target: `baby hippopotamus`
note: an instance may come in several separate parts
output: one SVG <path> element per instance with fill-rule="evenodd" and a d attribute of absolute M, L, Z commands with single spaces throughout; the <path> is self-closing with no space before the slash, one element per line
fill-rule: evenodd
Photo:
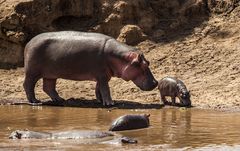
<path fill-rule="evenodd" d="M 182 106 L 191 106 L 190 94 L 185 85 L 182 81 L 176 78 L 172 77 L 166 77 L 162 79 L 158 82 L 158 88 L 160 92 L 161 100 L 164 104 L 167 104 L 166 96 L 170 96 L 172 100 L 172 104 L 175 105 L 176 103 L 176 97 L 178 97 L 180 101 Z"/>
<path fill-rule="evenodd" d="M 118 131 L 129 130 L 136 129 L 145 128 L 149 126 L 149 120 L 150 114 L 143 114 L 141 115 L 125 115 L 118 118 L 113 122 L 109 130 L 110 131 Z"/>

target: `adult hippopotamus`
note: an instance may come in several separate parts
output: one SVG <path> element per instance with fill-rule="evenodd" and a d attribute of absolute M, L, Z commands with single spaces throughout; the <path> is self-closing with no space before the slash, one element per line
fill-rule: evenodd
<path fill-rule="evenodd" d="M 161 97 L 161 101 L 165 104 L 167 103 L 166 96 L 170 96 L 172 100 L 172 104 L 175 105 L 176 103 L 176 97 L 178 97 L 180 101 L 182 106 L 191 106 L 190 94 L 186 86 L 181 80 L 174 77 L 166 77 L 162 79 L 158 82 L 158 88 L 160 92 Z"/>
<path fill-rule="evenodd" d="M 131 47 L 117 41 L 111 37 L 97 33 L 92 33 L 68 31 L 62 31 L 60 32 L 51 32 L 38 35 L 28 42 L 25 48 L 24 56 L 25 72 L 24 88 L 29 102 L 32 103 L 40 103 L 40 101 L 35 98 L 34 88 L 37 81 L 41 78 L 43 78 L 43 89 L 53 101 L 60 101 L 65 100 L 59 96 L 55 88 L 56 86 L 56 81 L 58 78 L 74 80 L 91 80 L 96 81 L 96 87 L 95 91 L 97 100 L 103 103 L 103 105 L 113 105 L 114 103 L 111 97 L 108 82 L 112 77 L 117 77 L 127 81 L 131 80 L 137 86 L 142 90 L 147 91 L 154 89 L 157 85 L 157 82 L 153 76 L 149 68 L 149 63 L 145 58 L 143 54 Z"/>
<path fill-rule="evenodd" d="M 137 140 L 130 138 L 121 136 L 121 135 L 114 133 L 106 131 L 98 131 L 82 130 L 78 130 L 59 132 L 52 133 L 46 132 L 40 132 L 25 130 L 15 130 L 17 131 L 13 131 L 9 136 L 9 139 L 78 139 L 80 143 L 81 141 L 81 139 L 83 144 L 91 143 L 137 143 Z"/>

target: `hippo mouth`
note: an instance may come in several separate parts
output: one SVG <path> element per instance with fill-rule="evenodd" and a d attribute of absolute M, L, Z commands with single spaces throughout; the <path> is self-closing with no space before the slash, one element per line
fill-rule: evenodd
<path fill-rule="evenodd" d="M 158 83 L 156 80 L 151 81 L 153 82 L 144 82 L 144 80 L 141 84 L 137 84 L 139 83 L 133 81 L 135 85 L 136 85 L 143 91 L 150 91 L 157 87 Z"/>
<path fill-rule="evenodd" d="M 189 100 L 181 99 L 180 98 L 181 106 L 187 107 L 191 107 L 192 105 L 191 104 L 191 100 L 187 99 Z"/>

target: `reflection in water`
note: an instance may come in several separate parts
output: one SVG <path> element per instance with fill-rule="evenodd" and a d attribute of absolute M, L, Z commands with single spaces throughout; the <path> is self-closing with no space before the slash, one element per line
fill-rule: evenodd
<path fill-rule="evenodd" d="M 108 123 L 111 123 L 113 119 L 111 116 L 108 115 L 112 115 L 110 114 L 112 113 L 101 110 L 97 110 L 97 112 L 96 117 L 97 115 L 96 119 L 96 123 L 98 123 L 100 128 L 101 126 L 105 125 L 106 127 L 110 127 L 110 124 Z"/>
<path fill-rule="evenodd" d="M 161 113 L 161 134 L 159 135 L 163 136 L 162 138 L 162 142 L 165 143 L 171 142 L 172 145 L 177 146 L 181 146 L 181 144 L 184 144 L 188 139 L 191 128 L 191 111 L 189 110 L 183 111 L 179 111 L 174 109 L 171 109 L 167 110 L 163 110 Z"/>
<path fill-rule="evenodd" d="M 61 120 L 61 117 L 59 112 L 58 111 L 57 113 L 55 108 L 49 108 L 47 113 L 44 113 L 45 117 L 44 118 L 41 114 L 41 112 L 44 112 L 41 106 L 37 106 L 39 107 L 28 108 L 26 111 L 27 113 L 26 118 L 27 126 L 30 127 L 45 127 L 51 125 L 49 126 L 54 127 L 54 125 L 58 125 L 60 120 Z"/>
<path fill-rule="evenodd" d="M 211 149 L 222 147 L 225 148 L 229 148 L 239 149 L 240 141 L 240 133 L 239 129 L 240 122 L 239 117 L 240 113 L 227 113 L 192 109 L 182 110 L 178 108 L 169 108 L 149 110 L 126 110 L 117 109 L 110 112 L 106 109 L 92 109 L 64 107 L 42 107 L 20 106 L 0 106 L 0 149 L 8 149 L 12 150 L 17 149 L 20 147 L 32 150 L 36 149 L 41 150 L 66 150 L 70 149 L 79 150 L 93 149 L 106 150 L 113 150 L 124 149 L 129 150 L 133 149 L 138 150 L 154 150 L 174 148 L 197 149 L 206 148 L 206 146 Z M 21 140 L 15 141 L 8 139 L 8 135 L 14 130 L 19 129 L 27 129 L 35 131 L 52 132 L 57 132 L 71 130 L 108 130 L 113 120 L 120 116 L 127 114 L 142 114 L 145 113 L 150 113 L 150 127 L 145 129 L 117 132 L 123 135 L 137 139 L 139 143 L 136 145 L 125 145 L 97 144 L 85 145 L 76 140 L 29 140 L 22 143 Z"/>
<path fill-rule="evenodd" d="M 190 147 L 197 147 L 211 144 L 215 144 L 219 145 L 227 143 L 228 144 L 240 144 L 240 132 L 238 131 L 240 122 L 237 118 L 238 117 L 230 114 L 240 115 L 239 113 L 224 113 L 196 110 L 189 110 L 164 109 L 160 113 L 160 120 L 161 126 L 158 128 L 160 132 L 156 138 L 159 138 L 161 143 L 171 144 L 172 146 L 177 148 Z"/>

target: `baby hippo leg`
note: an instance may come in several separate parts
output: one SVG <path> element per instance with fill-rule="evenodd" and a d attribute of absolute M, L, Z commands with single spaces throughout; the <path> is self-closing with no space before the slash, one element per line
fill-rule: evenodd
<path fill-rule="evenodd" d="M 163 95 L 161 95 L 161 101 L 163 104 L 167 104 L 167 101 L 165 96 Z"/>
<path fill-rule="evenodd" d="M 176 97 L 174 96 L 171 97 L 172 103 L 172 105 L 176 105 Z"/>

